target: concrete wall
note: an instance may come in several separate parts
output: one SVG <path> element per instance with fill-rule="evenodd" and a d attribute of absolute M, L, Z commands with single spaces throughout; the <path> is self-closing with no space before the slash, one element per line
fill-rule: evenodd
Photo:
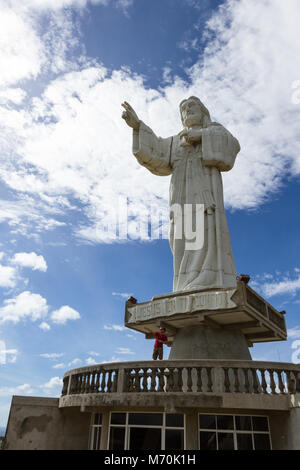
<path fill-rule="evenodd" d="M 273 413 L 270 417 L 270 424 L 272 443 L 274 450 L 300 450 L 300 408 L 292 408 L 289 412 L 285 413 Z"/>
<path fill-rule="evenodd" d="M 5 450 L 84 450 L 88 449 L 88 442 L 91 412 L 103 412 L 101 448 L 106 450 L 109 421 L 109 411 L 152 411 L 181 412 L 186 413 L 186 439 L 187 449 L 197 449 L 198 431 L 198 413 L 206 413 L 219 414 L 223 413 L 234 414 L 260 414 L 269 416 L 272 444 L 273 450 L 300 450 L 300 394 L 293 395 L 293 404 L 289 408 L 278 410 L 267 409 L 262 407 L 242 408 L 237 400 L 234 407 L 233 401 L 227 408 L 218 406 L 212 401 L 202 403 L 198 402 L 198 406 L 190 407 L 182 406 L 174 407 L 169 403 L 167 407 L 156 404 L 154 407 L 133 405 L 121 406 L 87 407 L 84 412 L 80 412 L 80 406 L 75 407 L 59 408 L 59 399 L 55 398 L 27 397 L 13 396 L 4 447 Z"/>
<path fill-rule="evenodd" d="M 29 397 L 14 396 L 13 395 L 4 446 L 4 450 L 86 450 L 88 447 L 88 442 L 90 419 L 90 413 L 81 413 L 80 408 L 58 409 L 58 398 Z"/>

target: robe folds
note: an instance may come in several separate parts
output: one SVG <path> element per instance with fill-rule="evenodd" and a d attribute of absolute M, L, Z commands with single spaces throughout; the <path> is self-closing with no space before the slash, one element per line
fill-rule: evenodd
<path fill-rule="evenodd" d="M 133 130 L 133 152 L 138 162 L 154 174 L 161 176 L 171 175 L 169 198 L 170 209 L 179 204 L 183 209 L 185 204 L 204 204 L 204 216 L 201 221 L 204 225 L 204 243 L 200 249 L 186 249 L 185 233 L 179 240 L 175 235 L 177 219 L 171 209 L 170 216 L 169 240 L 173 256 L 174 277 L 173 282 L 173 291 L 202 290 L 212 288 L 225 288 L 236 287 L 236 272 L 224 206 L 222 177 L 221 172 L 230 170 L 233 166 L 240 147 L 236 138 L 220 124 L 212 123 L 207 127 L 202 129 L 202 140 L 192 145 L 183 145 L 179 135 L 167 138 L 157 137 L 150 128 L 141 121 L 139 130 Z"/>

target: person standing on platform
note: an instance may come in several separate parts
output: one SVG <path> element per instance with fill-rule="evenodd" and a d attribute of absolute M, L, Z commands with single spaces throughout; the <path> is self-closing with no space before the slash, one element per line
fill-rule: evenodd
<path fill-rule="evenodd" d="M 162 361 L 163 357 L 163 344 L 165 344 L 169 341 L 165 333 L 166 331 L 165 327 L 160 327 L 160 332 L 156 332 L 155 335 L 156 340 L 154 345 L 153 354 L 153 360 L 157 360 L 157 358 Z"/>

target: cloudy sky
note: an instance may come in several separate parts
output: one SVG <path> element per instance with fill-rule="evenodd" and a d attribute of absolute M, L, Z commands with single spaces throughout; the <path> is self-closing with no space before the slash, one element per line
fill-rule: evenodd
<path fill-rule="evenodd" d="M 251 351 L 253 359 L 300 362 L 300 271 L 299 206 L 300 144 L 299 140 L 300 92 L 299 34 L 300 10 L 299 0 L 200 0 L 5 0 L 0 0 L 0 291 L 0 425 L 5 427 L 12 395 L 60 396 L 62 373 L 71 368 L 105 361 L 144 360 L 151 358 L 152 342 L 123 327 L 125 299 L 132 294 L 141 302 L 172 290 L 172 258 L 167 239 L 150 239 L 143 223 L 152 212 L 154 224 L 161 218 L 165 228 L 167 219 L 169 177 L 156 177 L 138 165 L 131 153 L 131 132 L 121 117 L 121 101 L 131 102 L 141 119 L 163 138 L 181 131 L 178 103 L 189 95 L 199 96 L 209 109 L 214 120 L 223 124 L 238 138 L 242 148 L 233 170 L 223 175 L 226 208 L 237 272 L 251 274 L 251 285 L 279 310 L 286 309 L 289 341 L 255 346 Z M 119 221 L 125 203 L 128 214 L 126 220 Z"/>

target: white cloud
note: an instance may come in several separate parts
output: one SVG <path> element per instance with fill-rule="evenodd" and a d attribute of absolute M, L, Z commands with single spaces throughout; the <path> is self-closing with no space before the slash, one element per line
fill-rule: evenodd
<path fill-rule="evenodd" d="M 38 294 L 34 294 L 28 291 L 25 291 L 18 295 L 14 298 L 8 299 L 3 302 L 3 307 L 0 308 L 0 323 L 9 322 L 18 323 L 20 320 L 29 319 L 33 322 L 42 318 L 46 315 L 48 311 L 48 307 L 47 302 L 42 296 Z"/>
<path fill-rule="evenodd" d="M 46 358 L 53 359 L 57 360 L 56 359 L 63 356 L 65 354 L 61 353 L 44 353 L 40 354 L 40 356 Z"/>
<path fill-rule="evenodd" d="M 106 330 L 121 331 L 126 331 L 126 328 L 124 326 L 120 325 L 119 325 L 113 324 L 115 325 L 104 325 L 104 329 Z"/>
<path fill-rule="evenodd" d="M 268 297 L 274 296 L 275 295 L 290 294 L 294 295 L 300 288 L 300 276 L 298 277 L 293 279 L 286 277 L 285 279 L 281 280 L 277 280 L 273 282 L 263 284 L 261 287 L 261 291 Z"/>
<path fill-rule="evenodd" d="M 44 331 L 49 331 L 51 329 L 50 325 L 46 322 L 42 322 L 39 326 L 39 328 L 43 330 Z"/>
<path fill-rule="evenodd" d="M 75 310 L 72 308 L 68 306 L 63 306 L 57 310 L 53 311 L 50 316 L 52 321 L 57 324 L 64 324 L 69 320 L 76 320 L 81 318 L 79 313 Z"/>
<path fill-rule="evenodd" d="M 34 270 L 37 270 L 45 272 L 47 269 L 47 265 L 45 260 L 44 257 L 33 252 L 29 253 L 22 252 L 20 253 L 16 253 L 12 259 L 12 263 L 23 267 L 28 267 Z"/>
<path fill-rule="evenodd" d="M 15 387 L 11 387 L 3 386 L 5 387 L 0 387 L 0 396 L 5 396 L 18 395 L 30 395 L 35 392 L 34 391 L 32 387 L 28 384 L 23 384 Z"/>
<path fill-rule="evenodd" d="M 300 326 L 296 326 L 296 327 L 291 328 L 287 330 L 288 337 L 289 339 L 292 338 L 300 338 Z"/>
<path fill-rule="evenodd" d="M 65 368 L 65 364 L 63 363 L 59 363 L 54 365 L 53 364 L 52 368 L 59 369 Z"/>
<path fill-rule="evenodd" d="M 29 237 L 36 237 L 41 233 L 48 230 L 52 230 L 58 227 L 65 225 L 65 222 L 59 221 L 52 217 L 54 213 L 59 215 L 61 200 L 55 198 L 52 202 L 52 207 L 47 203 L 39 201 L 34 197 L 29 197 L 23 194 L 20 198 L 13 201 L 0 200 L 0 223 L 7 222 L 11 229 L 11 234 L 20 234 Z M 38 182 L 33 180 L 31 184 L 34 192 L 35 182 L 38 188 Z M 3 168 L 0 166 L 0 174 Z M 9 173 L 5 174 L 8 178 Z M 55 204 L 55 209 L 52 208 Z"/>
<path fill-rule="evenodd" d="M 26 91 L 20 88 L 14 87 L 16 88 L 7 88 L 4 90 L 0 90 L 0 105 L 6 104 L 10 102 L 20 105 L 23 101 L 26 96 Z"/>
<path fill-rule="evenodd" d="M 124 293 L 112 292 L 113 297 L 114 296 L 118 296 L 122 298 L 122 299 L 126 299 L 126 300 L 131 296 L 134 294 L 130 293 Z"/>
<path fill-rule="evenodd" d="M 47 382 L 40 386 L 43 388 L 46 393 L 50 393 L 57 392 L 61 389 L 62 385 L 62 379 L 57 376 L 55 377 L 53 377 Z"/>
<path fill-rule="evenodd" d="M 132 351 L 128 348 L 120 347 L 119 346 L 115 352 L 117 354 L 133 355 L 136 353 Z"/>
<path fill-rule="evenodd" d="M 93 351 L 91 351 L 87 353 L 90 355 L 93 356 L 100 356 L 100 353 Z"/>
<path fill-rule="evenodd" d="M 4 266 L 0 264 L 0 287 L 8 288 L 12 288 L 15 287 L 18 278 L 16 269 L 13 267 L 8 266 Z"/>
<path fill-rule="evenodd" d="M 68 363 L 68 366 L 71 367 L 77 365 L 78 365 L 83 362 L 82 361 L 82 360 L 78 358 L 76 358 L 74 359 Z"/>
<path fill-rule="evenodd" d="M 97 361 L 92 357 L 88 357 L 86 360 L 86 364 L 89 365 L 93 365 L 97 363 Z"/>
<path fill-rule="evenodd" d="M 114 241 L 105 234 L 104 225 L 114 225 L 114 215 L 111 210 L 120 195 L 130 199 L 130 210 L 139 217 L 148 212 L 150 205 L 158 203 L 167 208 L 169 178 L 155 177 L 137 164 L 131 153 L 131 133 L 122 120 L 120 104 L 124 99 L 132 103 L 141 118 L 147 122 L 157 134 L 165 136 L 177 133 L 181 127 L 178 105 L 181 99 L 191 94 L 201 97 L 216 120 L 228 127 L 239 139 L 242 147 L 234 169 L 223 175 L 226 205 L 234 209 L 256 208 L 278 190 L 286 174 L 299 175 L 300 169 L 298 134 L 298 121 L 299 107 L 292 103 L 292 83 L 299 78 L 298 60 L 300 44 L 298 29 L 300 18 L 300 8 L 298 0 L 267 0 L 253 4 L 253 0 L 227 1 L 213 16 L 206 31 L 207 47 L 201 60 L 188 70 L 190 83 L 175 78 L 159 91 L 147 88 L 141 78 L 128 69 L 109 73 L 104 67 L 87 59 L 82 52 L 80 62 L 70 57 L 72 48 L 80 46 L 70 14 L 58 12 L 63 6 L 87 6 L 86 0 L 57 0 L 51 3 L 31 0 L 29 5 L 39 11 L 45 8 L 56 10 L 47 24 L 44 39 L 37 35 L 37 29 L 32 16 L 27 16 L 24 7 L 18 20 L 15 11 L 5 10 L 8 25 L 16 27 L 3 40 L 5 71 L 3 78 L 8 88 L 18 87 L 21 79 L 34 78 L 52 67 L 52 73 L 60 73 L 59 77 L 49 82 L 42 95 L 31 100 L 30 105 L 21 110 L 3 107 L 0 113 L 0 122 L 4 126 L 2 148 L 3 163 L 0 172 L 0 177 L 15 191 L 29 194 L 36 200 L 41 197 L 44 204 L 32 211 L 34 217 L 41 216 L 41 223 L 45 223 L 46 198 L 52 198 L 52 207 L 62 214 L 70 209 L 66 201 L 72 197 L 84 204 L 83 216 L 74 231 L 81 239 L 93 242 Z M 13 217 L 12 209 L 1 214 L 17 230 L 21 230 Z M 32 219 L 23 216 L 25 206 L 19 216 L 23 222 L 22 230 L 32 226 Z M 10 2 L 13 7 L 19 6 L 21 2 Z M 195 45 L 197 36 L 188 38 Z M 59 202 L 58 195 L 64 198 L 65 204 Z M 53 217 L 51 229 L 58 223 Z"/>
<path fill-rule="evenodd" d="M 0 364 L 13 363 L 15 363 L 17 358 L 18 352 L 18 350 L 16 349 L 7 349 L 4 341 L 0 340 Z"/>
<path fill-rule="evenodd" d="M 1 1 L 0 29 L 1 33 L 0 38 L 0 67 L 1 71 L 0 86 L 8 86 L 25 79 L 34 78 L 39 74 L 45 59 L 44 55 L 42 42 L 32 25 L 29 17 L 25 18 L 15 10 L 6 6 Z"/>

